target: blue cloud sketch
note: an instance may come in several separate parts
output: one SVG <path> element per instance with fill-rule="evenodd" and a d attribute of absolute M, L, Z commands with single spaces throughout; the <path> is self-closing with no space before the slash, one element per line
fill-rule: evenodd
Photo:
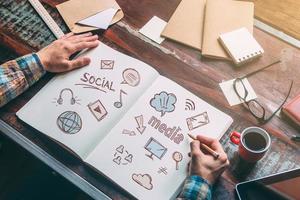
<path fill-rule="evenodd" d="M 175 104 L 177 100 L 176 96 L 174 94 L 165 92 L 166 91 L 163 91 L 158 94 L 155 94 L 154 99 L 153 97 L 150 101 L 150 104 L 156 111 L 161 112 L 161 117 L 165 115 L 166 112 L 173 112 L 175 109 Z"/>

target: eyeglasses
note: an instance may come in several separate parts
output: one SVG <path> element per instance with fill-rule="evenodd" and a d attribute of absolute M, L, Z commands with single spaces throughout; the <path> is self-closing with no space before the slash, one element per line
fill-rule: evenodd
<path fill-rule="evenodd" d="M 279 108 L 274 111 L 271 115 L 267 117 L 266 110 L 258 101 L 254 99 L 252 100 L 247 100 L 248 94 L 249 96 L 249 91 L 247 90 L 243 81 L 243 79 L 251 76 L 272 66 L 282 61 L 278 60 L 258 70 L 252 72 L 241 77 L 236 79 L 233 83 L 233 87 L 235 92 L 239 98 L 243 101 L 243 103 L 246 107 L 257 120 L 261 123 L 266 123 L 273 117 L 274 117 L 276 113 L 280 110 L 287 100 L 290 93 L 293 85 L 293 81 L 291 81 L 287 96 L 279 107 Z M 238 85 L 242 85 L 242 89 L 241 86 L 238 90 Z"/>

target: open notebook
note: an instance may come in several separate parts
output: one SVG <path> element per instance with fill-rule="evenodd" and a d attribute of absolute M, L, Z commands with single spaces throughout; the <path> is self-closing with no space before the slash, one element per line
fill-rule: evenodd
<path fill-rule="evenodd" d="M 189 144 L 187 133 L 196 134 L 204 134 L 209 137 L 220 138 L 232 123 L 232 118 L 207 103 L 174 82 L 162 76 L 150 66 L 140 61 L 125 55 L 101 43 L 97 48 L 85 53 L 92 60 L 89 66 L 55 77 L 30 100 L 22 109 L 17 112 L 18 117 L 36 129 L 62 144 L 79 156 L 84 161 L 92 166 L 138 199 L 172 199 L 177 195 L 182 184 L 187 175 Z"/>

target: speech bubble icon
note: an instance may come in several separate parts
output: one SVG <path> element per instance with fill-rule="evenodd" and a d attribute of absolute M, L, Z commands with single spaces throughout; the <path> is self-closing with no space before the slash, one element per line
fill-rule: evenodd
<path fill-rule="evenodd" d="M 163 117 L 164 116 L 166 112 L 173 112 L 175 109 L 175 104 L 177 100 L 176 96 L 174 94 L 165 92 L 166 91 L 163 91 L 158 94 L 155 94 L 153 98 L 150 100 L 150 104 L 156 111 L 161 112 L 161 117 Z"/>
<path fill-rule="evenodd" d="M 135 71 L 137 70 L 130 68 L 128 68 L 124 70 L 122 75 L 123 77 L 123 82 L 122 80 L 121 84 L 127 84 L 133 87 L 137 86 L 139 84 L 140 80 L 140 76 L 138 72 L 139 71 Z"/>

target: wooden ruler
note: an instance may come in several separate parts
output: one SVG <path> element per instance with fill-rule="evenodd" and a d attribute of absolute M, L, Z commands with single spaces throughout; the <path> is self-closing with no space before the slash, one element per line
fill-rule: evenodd
<path fill-rule="evenodd" d="M 41 4 L 39 0 L 29 0 L 30 3 L 40 16 L 52 32 L 55 36 L 57 38 L 59 38 L 63 36 L 64 34 L 63 32 L 53 19 L 49 14 L 42 4 Z"/>

